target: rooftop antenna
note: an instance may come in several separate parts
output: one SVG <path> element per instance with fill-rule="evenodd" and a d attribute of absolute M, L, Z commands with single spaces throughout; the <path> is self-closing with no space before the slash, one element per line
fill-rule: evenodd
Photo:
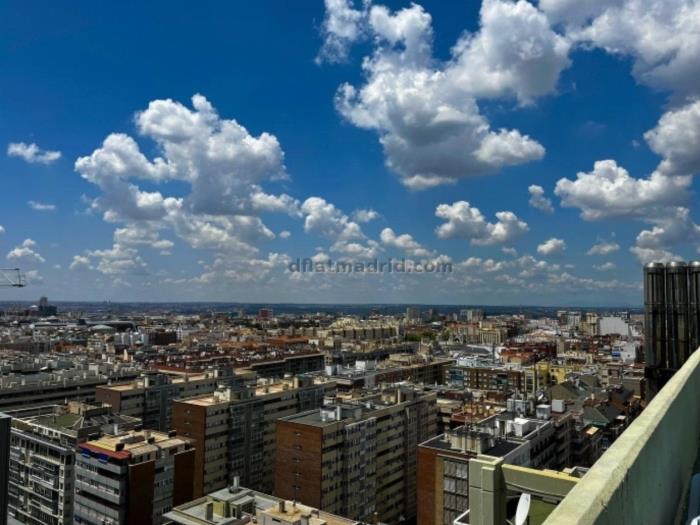
<path fill-rule="evenodd" d="M 0 287 L 22 287 L 26 286 L 26 281 L 19 268 L 0 268 Z"/>

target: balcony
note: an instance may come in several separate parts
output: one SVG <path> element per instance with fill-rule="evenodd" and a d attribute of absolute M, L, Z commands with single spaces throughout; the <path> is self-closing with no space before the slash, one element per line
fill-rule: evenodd
<path fill-rule="evenodd" d="M 696 467 L 700 440 L 700 351 L 696 351 L 658 393 L 643 412 L 620 436 L 554 510 L 545 521 L 545 525 L 570 525 L 574 523 L 585 525 L 663 524 L 684 522 L 688 488 Z"/>
<path fill-rule="evenodd" d="M 455 520 L 454 525 L 502 525 L 512 519 L 507 510 L 507 501 L 520 492 L 531 493 L 534 501 L 550 504 L 550 508 L 532 506 L 530 516 L 530 524 L 559 525 L 662 525 L 672 523 L 687 523 L 688 491 L 692 476 L 700 471 L 700 351 L 696 351 L 659 392 L 640 415 L 579 480 L 565 474 L 507 465 L 501 459 L 481 455 L 469 462 L 469 490 L 470 510 Z M 696 509 L 691 517 L 700 512 Z"/>

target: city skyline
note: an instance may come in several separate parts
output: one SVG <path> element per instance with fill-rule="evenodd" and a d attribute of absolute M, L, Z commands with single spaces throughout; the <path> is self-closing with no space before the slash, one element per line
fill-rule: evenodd
<path fill-rule="evenodd" d="M 691 3 L 674 2 L 664 17 L 647 14 L 649 1 L 605 2 L 572 10 L 569 0 L 514 1 L 498 0 L 461 4 L 330 1 L 299 4 L 294 11 L 259 5 L 222 5 L 210 12 L 192 12 L 181 5 L 106 8 L 81 2 L 67 7 L 44 3 L 42 17 L 29 16 L 34 6 L 7 5 L 0 8 L 2 53 L 0 81 L 6 95 L 0 102 L 0 166 L 7 198 L 0 212 L 0 266 L 20 266 L 27 277 L 27 288 L 3 292 L 0 300 L 35 300 L 42 294 L 57 300 L 184 302 L 325 303 L 642 306 L 642 263 L 699 257 L 700 228 L 694 221 L 694 175 L 700 167 L 700 112 L 697 52 L 691 21 L 699 9 Z M 292 261 L 309 258 L 356 261 L 391 258 L 452 264 L 451 273 L 334 274 L 289 272 Z"/>

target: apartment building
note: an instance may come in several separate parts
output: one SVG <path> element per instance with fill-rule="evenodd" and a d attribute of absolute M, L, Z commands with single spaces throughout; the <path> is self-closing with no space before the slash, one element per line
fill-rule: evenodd
<path fill-rule="evenodd" d="M 352 402 L 328 405 L 321 408 L 280 419 L 277 424 L 277 451 L 275 471 L 275 495 L 357 520 L 397 523 L 403 519 L 410 520 L 416 516 L 416 445 L 436 434 L 436 393 L 399 385 Z"/>
<path fill-rule="evenodd" d="M 510 411 L 488 418 L 479 424 L 459 427 L 420 444 L 418 448 L 417 486 L 417 525 L 450 525 L 469 508 L 469 461 L 481 454 L 503 458 L 506 463 L 542 469 L 554 468 L 557 462 L 557 435 L 553 423 L 548 420 L 519 417 Z"/>
<path fill-rule="evenodd" d="M 296 355 L 284 356 L 280 359 L 266 360 L 258 362 L 252 362 L 246 368 L 251 371 L 256 373 L 259 377 L 274 378 L 280 378 L 286 375 L 299 375 L 324 369 L 325 357 L 323 353 L 313 352 Z"/>
<path fill-rule="evenodd" d="M 302 376 L 277 380 L 261 379 L 255 388 L 237 387 L 222 387 L 210 395 L 174 400 L 173 405 L 173 427 L 178 433 L 191 439 L 196 449 L 195 458 L 195 495 L 200 496 L 224 487 L 236 477 L 245 485 L 270 493 L 274 484 L 274 476 L 276 441 L 276 419 L 321 407 L 325 396 L 335 394 L 334 382 Z"/>
<path fill-rule="evenodd" d="M 227 488 L 220 490 L 179 506 L 167 513 L 165 517 L 170 525 L 215 525 L 247 523 L 257 523 L 263 525 L 362 525 L 358 522 L 325 512 L 298 502 L 289 501 L 243 487 L 234 479 L 234 484 Z"/>
<path fill-rule="evenodd" d="M 90 403 L 95 402 L 96 388 L 109 382 L 110 376 L 93 369 L 69 369 L 25 374 L 9 374 L 0 376 L 0 410 L 9 411 L 30 407 L 38 407 L 53 404 L 60 404 L 69 400 Z M 137 374 L 133 372 L 129 377 L 133 377 Z"/>
<path fill-rule="evenodd" d="M 75 465 L 75 484 L 74 523 L 92 525 L 160 525 L 163 521 L 163 514 L 180 504 L 193 499 L 194 451 L 189 440 L 178 436 L 173 432 L 167 433 L 145 430 L 134 430 L 114 436 L 107 436 L 79 444 Z"/>
<path fill-rule="evenodd" d="M 8 499 L 9 515 L 18 522 L 31 525 L 68 525 L 73 523 L 73 499 L 75 447 L 92 436 L 107 434 L 134 428 L 141 423 L 138 419 L 114 414 L 108 405 L 90 405 L 70 401 L 67 405 L 55 405 L 13 412 L 10 447 Z"/>
<path fill-rule="evenodd" d="M 509 368 L 498 366 L 467 366 L 459 365 L 452 366 L 447 370 L 448 382 L 450 386 L 475 390 L 481 390 L 507 392 L 523 391 L 525 387 L 524 373 L 521 369 Z"/>
<path fill-rule="evenodd" d="M 358 389 L 373 388 L 383 383 L 397 383 L 403 381 L 409 381 L 415 384 L 423 384 L 428 385 L 444 383 L 446 369 L 455 363 L 454 359 L 425 357 L 408 354 L 391 354 L 389 358 L 383 361 L 369 360 L 357 360 L 351 367 L 345 367 L 341 365 L 328 365 L 325 370 L 325 375 L 337 383 L 339 390 L 349 391 Z"/>
<path fill-rule="evenodd" d="M 174 399 L 212 393 L 219 384 L 226 383 L 230 384 L 241 379 L 229 368 L 219 368 L 195 374 L 171 374 L 152 372 L 146 373 L 132 381 L 99 386 L 96 390 L 95 397 L 97 401 L 110 404 L 116 412 L 140 418 L 143 422 L 144 428 L 149 428 L 167 432 L 171 427 L 171 406 Z"/>

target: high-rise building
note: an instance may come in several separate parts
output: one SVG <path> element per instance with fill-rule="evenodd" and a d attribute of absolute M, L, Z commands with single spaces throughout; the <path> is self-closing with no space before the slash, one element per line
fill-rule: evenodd
<path fill-rule="evenodd" d="M 195 448 L 195 497 L 226 487 L 236 477 L 246 486 L 269 493 L 273 490 L 275 457 L 275 421 L 279 418 L 322 407 L 325 396 L 335 393 L 335 382 L 320 380 L 316 382 L 308 375 L 278 380 L 262 380 L 256 388 L 241 388 L 222 387 L 212 394 L 173 401 L 173 427 L 179 434 L 191 439 Z"/>
<path fill-rule="evenodd" d="M 11 420 L 10 416 L 0 413 L 0 525 L 6 525 L 7 521 L 8 511 L 9 458 L 10 446 L 10 442 Z"/>
<path fill-rule="evenodd" d="M 673 373 L 681 367 L 691 353 L 700 346 L 700 262 L 687 263 L 676 261 L 667 263 L 649 263 L 644 270 L 645 330 L 645 352 L 647 387 L 648 397 L 652 397 L 663 385 Z"/>
<path fill-rule="evenodd" d="M 185 374 L 178 376 L 172 376 L 162 373 L 146 373 L 132 381 L 98 386 L 95 391 L 95 397 L 98 402 L 106 403 L 112 406 L 117 413 L 140 418 L 145 428 L 155 429 L 165 432 L 171 429 L 171 405 L 173 400 L 177 398 L 194 396 L 213 392 L 219 384 L 235 382 L 242 379 L 234 375 L 233 370 L 222 368 L 195 374 Z"/>
<path fill-rule="evenodd" d="M 145 430 L 128 432 L 114 436 L 107 436 L 78 445 L 79 452 L 76 456 L 75 471 L 74 523 L 92 525 L 160 525 L 163 521 L 163 514 L 193 498 L 194 452 L 189 439 L 177 436 L 174 432 L 167 433 Z"/>
<path fill-rule="evenodd" d="M 418 481 L 418 506 L 417 525 L 452 525 L 459 516 L 469 509 L 469 461 L 481 454 L 503 459 L 505 463 L 536 468 L 550 468 L 557 463 L 557 443 L 554 425 L 551 421 L 519 417 L 511 412 L 505 412 L 482 421 L 478 426 L 462 426 L 420 444 L 418 451 L 417 477 Z"/>
<path fill-rule="evenodd" d="M 399 523 L 416 517 L 416 453 L 418 444 L 436 434 L 436 393 L 400 386 L 352 402 L 327 405 L 319 409 L 280 419 L 277 423 L 277 450 L 275 474 L 275 495 L 357 520 L 376 522 Z"/>
<path fill-rule="evenodd" d="M 75 449 L 77 445 L 91 437 L 132 429 L 141 424 L 139 419 L 114 414 L 108 405 L 89 405 L 77 402 L 70 402 L 66 405 L 53 405 L 13 412 L 9 468 L 10 478 L 8 494 L 9 498 L 9 513 L 17 522 L 32 525 L 69 525 L 73 523 L 73 500 Z"/>

